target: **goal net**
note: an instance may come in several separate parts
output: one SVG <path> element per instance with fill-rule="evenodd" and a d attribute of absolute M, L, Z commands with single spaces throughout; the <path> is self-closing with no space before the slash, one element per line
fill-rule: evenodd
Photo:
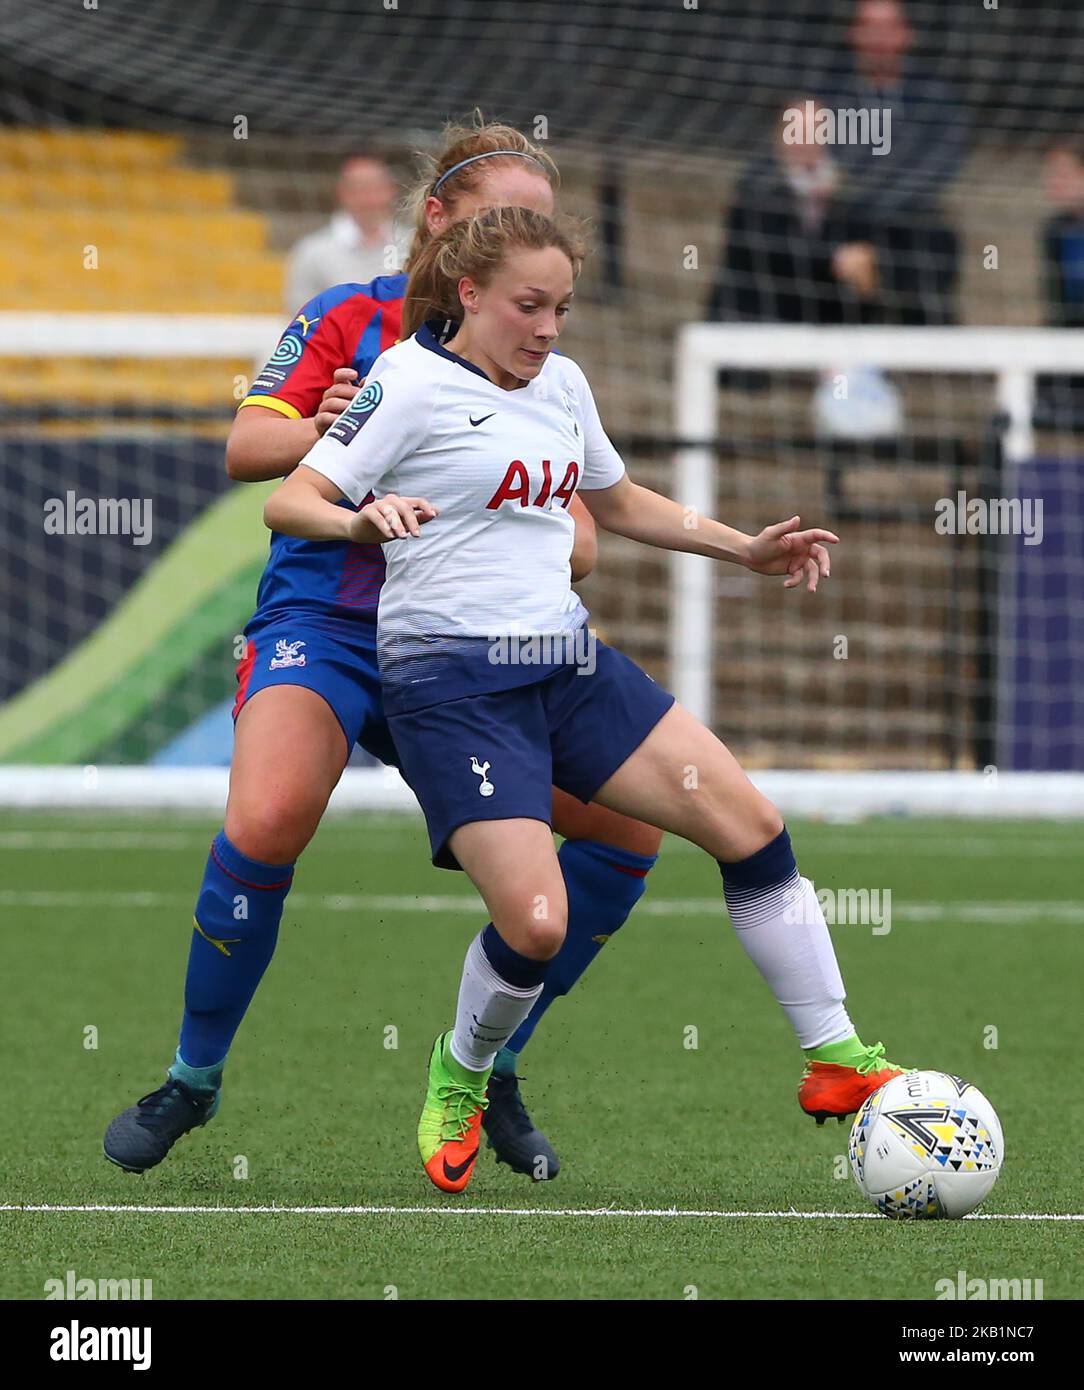
<path fill-rule="evenodd" d="M 219 798 L 230 753 L 234 668 L 266 553 L 262 485 L 230 484 L 222 462 L 232 412 L 290 317 L 289 256 L 301 237 L 328 225 L 343 157 L 360 150 L 383 159 L 402 188 L 445 120 L 480 108 L 544 143 L 562 168 L 562 206 L 591 220 L 593 245 L 561 347 L 585 366 L 608 428 L 635 479 L 748 531 L 795 513 L 840 532 L 832 579 L 814 598 L 738 570 L 602 537 L 599 566 L 581 589 L 599 632 L 670 686 L 755 770 L 858 774 L 883 805 L 920 806 L 918 791 L 887 776 L 1084 773 L 1084 736 L 1076 701 L 1084 643 L 1080 513 L 1084 416 L 1084 150 L 1077 148 L 1084 11 L 1050 6 L 857 5 L 848 0 L 719 5 L 689 0 L 404 0 L 350 8 L 322 0 L 0 2 L 0 240 L 0 800 L 63 799 L 96 778 L 122 801 Z M 953 809 L 962 782 L 947 782 L 927 809 Z M 402 790 L 375 773 L 365 795 L 395 799 Z M 892 80 L 869 74 L 894 51 L 902 64 Z M 1025 804 L 1054 806 L 1049 789 Z"/>
<path fill-rule="evenodd" d="M 734 579 L 688 555 L 674 559 L 671 647 L 677 694 L 699 715 L 778 765 L 1065 771 L 1084 769 L 1084 729 L 1077 706 L 1084 653 L 1084 548 L 1075 537 L 1084 518 L 1084 461 L 1072 436 L 1037 426 L 1038 382 L 1054 374 L 1084 373 L 1084 334 L 1064 329 L 859 328 L 698 324 L 679 333 L 675 373 L 675 430 L 688 445 L 677 453 L 675 492 L 701 515 L 748 514 L 751 502 L 780 519 L 794 512 L 836 528 L 843 541 L 816 601 L 775 590 L 744 572 Z"/>

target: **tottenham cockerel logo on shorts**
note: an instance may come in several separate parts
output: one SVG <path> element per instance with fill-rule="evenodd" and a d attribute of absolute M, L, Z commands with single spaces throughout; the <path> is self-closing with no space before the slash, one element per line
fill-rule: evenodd
<path fill-rule="evenodd" d="M 487 774 L 491 765 L 488 760 L 480 765 L 476 757 L 471 756 L 471 769 L 473 773 L 480 776 L 482 780 L 478 788 L 479 794 L 484 797 L 491 796 L 494 792 L 495 788 L 488 778 Z"/>

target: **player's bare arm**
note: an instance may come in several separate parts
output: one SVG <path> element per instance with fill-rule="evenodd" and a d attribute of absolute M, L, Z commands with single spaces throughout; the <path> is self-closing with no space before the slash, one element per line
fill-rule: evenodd
<path fill-rule="evenodd" d="M 596 566 L 598 552 L 597 533 L 594 521 L 588 509 L 578 495 L 572 498 L 570 511 L 575 523 L 575 537 L 570 561 L 572 581 L 577 582 L 589 575 Z"/>
<path fill-rule="evenodd" d="M 350 539 L 357 543 L 372 541 L 378 542 L 419 536 L 421 525 L 435 517 L 439 512 L 425 498 L 403 497 L 390 492 L 361 508 L 356 517 Z"/>
<path fill-rule="evenodd" d="M 582 490 L 582 499 L 597 523 L 613 533 L 665 549 L 687 552 L 740 564 L 759 574 L 785 575 L 784 588 L 798 587 L 804 580 L 809 591 L 815 591 L 820 578 L 830 575 L 830 561 L 826 545 L 839 543 L 836 534 L 818 527 L 799 531 L 800 516 L 768 526 L 754 537 L 707 517 L 695 515 L 679 503 L 631 482 L 627 475 L 607 489 Z"/>
<path fill-rule="evenodd" d="M 226 469 L 230 479 L 249 482 L 264 481 L 287 476 L 319 438 L 314 419 L 290 419 L 273 409 L 249 404 L 239 410 L 233 421 L 226 445 Z"/>
<path fill-rule="evenodd" d="M 276 409 L 252 404 L 243 406 L 235 416 L 226 444 L 226 466 L 228 475 L 234 480 L 255 482 L 284 477 L 288 475 L 352 400 L 359 388 L 356 370 L 345 367 L 335 370 L 333 382 L 326 390 L 314 418 L 291 419 Z"/>
<path fill-rule="evenodd" d="M 235 416 L 226 445 L 226 465 L 229 476 L 237 481 L 264 481 L 288 475 L 352 400 L 359 387 L 356 370 L 346 367 L 335 370 L 332 384 L 326 390 L 314 418 L 291 419 L 275 409 L 252 404 L 242 407 Z"/>
<path fill-rule="evenodd" d="M 265 524 L 272 530 L 312 541 L 351 541 L 357 543 L 377 543 L 419 534 L 420 526 L 437 515 L 437 509 L 423 498 L 402 498 L 395 494 L 388 494 L 354 513 L 336 505 L 345 496 L 333 482 L 311 468 L 301 466 L 294 470 L 268 500 L 264 509 Z"/>

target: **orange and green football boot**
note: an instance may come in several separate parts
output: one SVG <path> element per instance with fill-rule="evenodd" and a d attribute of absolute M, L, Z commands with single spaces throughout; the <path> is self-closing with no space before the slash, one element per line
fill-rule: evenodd
<path fill-rule="evenodd" d="M 465 1189 L 470 1179 L 479 1148 L 481 1119 L 487 1104 L 486 1091 L 491 1069 L 484 1072 L 471 1071 L 456 1062 L 447 1045 L 451 1034 L 446 1032 L 436 1039 L 429 1062 L 427 1095 L 418 1127 L 418 1144 L 425 1171 L 433 1183 L 443 1192 L 458 1193 Z"/>
<path fill-rule="evenodd" d="M 838 1043 L 807 1050 L 805 1071 L 798 1087 L 798 1099 L 802 1109 L 814 1118 L 819 1126 L 832 1116 L 842 1123 L 859 1109 L 867 1097 L 884 1084 L 907 1069 L 885 1060 L 883 1043 L 866 1048 L 855 1035 Z"/>

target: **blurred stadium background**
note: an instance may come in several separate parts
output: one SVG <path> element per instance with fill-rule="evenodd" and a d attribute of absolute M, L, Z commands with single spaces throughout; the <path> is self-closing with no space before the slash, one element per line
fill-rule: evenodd
<path fill-rule="evenodd" d="M 564 206 L 593 220 L 595 245 L 563 346 L 583 364 L 633 476 L 751 530 L 796 510 L 843 533 L 835 578 L 815 600 L 608 538 L 583 595 L 603 633 L 689 700 L 752 768 L 860 772 L 869 797 L 914 803 L 887 772 L 1084 772 L 1084 485 L 1084 195 L 1080 195 L 1084 10 L 1069 6 L 783 0 L 770 6 L 709 0 L 401 0 L 401 4 L 89 1 L 0 0 L 0 193 L 4 271 L 0 286 L 0 786 L 8 802 L 46 802 L 107 785 L 114 803 L 186 795 L 170 768 L 227 764 L 237 636 L 250 615 L 266 550 L 261 487 L 229 482 L 222 445 L 238 400 L 295 309 L 283 304 L 288 249 L 328 219 L 343 156 L 367 150 L 408 183 L 415 151 L 433 147 L 443 121 L 478 108 L 544 139 L 562 169 Z M 831 111 L 854 89 L 857 45 L 884 46 L 905 22 L 912 37 L 889 153 L 830 147 L 787 183 L 778 161 L 781 112 L 814 99 Z M 43 505 L 65 496 L 153 499 L 154 539 L 45 534 Z M 963 490 L 972 498 L 1044 498 L 1044 538 L 938 534 L 934 506 Z M 1061 782 L 1010 800 L 1014 811 L 1084 807 L 1076 782 Z M 201 806 L 221 799 L 222 772 L 191 794 Z M 965 793 L 939 778 L 942 812 Z"/>

